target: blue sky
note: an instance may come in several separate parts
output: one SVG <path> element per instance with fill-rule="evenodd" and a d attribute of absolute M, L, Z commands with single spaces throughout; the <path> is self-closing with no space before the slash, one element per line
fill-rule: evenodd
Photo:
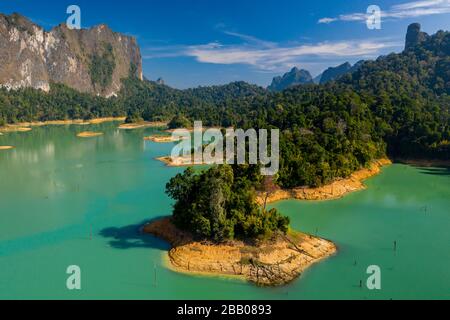
<path fill-rule="evenodd" d="M 450 0 L 360 0 L 356 1 L 340 0 L 325 1 L 279 0 L 131 0 L 124 1 L 89 0 L 0 0 L 0 12 L 5 13 L 19 12 L 47 29 L 67 20 L 66 8 L 73 3 L 81 7 L 83 28 L 103 23 L 108 24 L 113 30 L 135 36 L 140 44 L 143 57 L 145 77 L 154 80 L 161 76 L 171 86 L 182 88 L 225 83 L 240 80 L 267 86 L 273 77 L 288 71 L 294 66 L 308 70 L 315 76 L 329 66 L 334 66 L 347 61 L 353 63 L 361 59 L 371 59 L 383 54 L 402 51 L 407 25 L 413 22 L 420 22 L 424 31 L 433 33 L 440 29 L 450 30 Z M 382 24 L 380 30 L 369 30 L 366 25 L 366 11 L 369 5 L 379 5 L 382 11 Z"/>

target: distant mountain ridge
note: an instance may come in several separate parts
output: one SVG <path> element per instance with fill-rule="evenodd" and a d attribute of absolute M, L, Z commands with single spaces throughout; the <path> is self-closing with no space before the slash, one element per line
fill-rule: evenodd
<path fill-rule="evenodd" d="M 277 92 L 282 91 L 290 87 L 303 84 L 309 84 L 313 83 L 313 79 L 309 71 L 303 69 L 299 69 L 295 66 L 291 71 L 283 75 L 282 77 L 280 76 L 274 78 L 271 84 L 268 88 L 268 90 Z"/>
<path fill-rule="evenodd" d="M 330 67 L 326 70 L 323 73 L 320 82 L 322 84 L 329 82 L 350 71 L 352 67 L 350 63 L 346 62 L 336 67 Z"/>
<path fill-rule="evenodd" d="M 316 84 L 324 84 L 336 80 L 340 77 L 348 73 L 354 72 L 361 66 L 364 61 L 362 60 L 352 66 L 348 61 L 338 66 L 334 67 L 330 67 L 320 74 L 313 79 L 311 75 L 308 70 L 300 69 L 294 67 L 291 71 L 287 73 L 282 76 L 275 77 L 272 82 L 272 83 L 268 88 L 268 90 L 276 92 L 282 91 L 288 88 L 299 85 L 315 83 Z"/>
<path fill-rule="evenodd" d="M 47 32 L 42 28 L 21 15 L 16 13 L 9 15 L 0 14 L 0 86 L 10 89 L 16 89 L 30 87 L 46 91 L 50 91 L 50 83 L 60 83 L 82 92 L 105 96 L 117 95 L 121 88 L 121 80 L 131 75 L 142 79 L 142 64 L 140 50 L 135 38 L 114 32 L 107 26 L 102 24 L 89 29 L 71 30 L 65 24 L 61 24 Z"/>

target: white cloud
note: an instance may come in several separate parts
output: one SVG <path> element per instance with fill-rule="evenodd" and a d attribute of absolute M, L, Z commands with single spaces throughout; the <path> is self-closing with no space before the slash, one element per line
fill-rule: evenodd
<path fill-rule="evenodd" d="M 444 14 L 450 13 L 450 0 L 424 0 L 422 1 L 414 1 L 392 6 L 387 10 L 381 13 L 382 18 L 388 18 L 399 19 L 410 18 L 433 15 Z M 317 23 L 328 24 L 337 21 L 366 21 L 368 15 L 365 13 L 352 13 L 350 14 L 345 14 L 332 18 L 328 17 L 319 19 Z"/>
<path fill-rule="evenodd" d="M 439 6 L 446 3 L 448 4 L 448 1 L 444 0 L 426 0 L 422 1 L 419 1 L 409 2 L 397 5 L 392 6 L 392 9 L 397 10 L 408 10 L 433 6 Z"/>
<path fill-rule="evenodd" d="M 144 59 L 176 57 L 192 57 L 202 63 L 219 64 L 223 65 L 240 64 L 249 65 L 261 72 L 276 72 L 283 71 L 294 66 L 300 66 L 304 68 L 311 66 L 316 70 L 320 71 L 321 66 L 325 67 L 337 62 L 343 62 L 349 60 L 369 59 L 377 57 L 383 52 L 392 51 L 396 48 L 400 48 L 403 44 L 387 39 L 359 40 L 350 40 L 309 44 L 291 43 L 283 45 L 277 43 L 264 41 L 251 36 L 228 32 L 227 35 L 232 35 L 248 41 L 241 44 L 226 45 L 218 42 L 196 45 L 149 48 L 144 52 Z"/>
<path fill-rule="evenodd" d="M 321 23 L 328 24 L 337 20 L 339 19 L 335 18 L 332 18 L 324 17 L 326 18 L 322 18 L 318 20 L 318 23 Z"/>
<path fill-rule="evenodd" d="M 274 42 L 266 41 L 253 36 L 235 32 L 227 31 L 223 31 L 224 34 L 235 37 L 239 38 L 249 43 L 257 44 L 260 45 L 268 47 L 272 47 L 276 45 Z"/>

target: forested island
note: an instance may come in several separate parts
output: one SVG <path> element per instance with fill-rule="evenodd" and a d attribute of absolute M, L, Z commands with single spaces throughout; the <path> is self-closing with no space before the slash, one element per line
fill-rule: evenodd
<path fill-rule="evenodd" d="M 163 238 L 174 246 L 169 252 L 170 266 L 182 272 L 236 276 L 260 285 L 283 285 L 299 276 L 308 266 L 335 253 L 336 247 L 329 241 L 294 231 L 289 228 L 289 219 L 274 209 L 267 210 L 265 205 L 261 207 L 256 200 L 256 191 L 261 188 L 264 180 L 255 166 L 222 165 L 213 167 L 200 173 L 196 173 L 190 168 L 170 180 L 166 187 L 167 194 L 175 200 L 174 209 L 172 217 L 154 221 L 144 227 L 144 231 Z"/>

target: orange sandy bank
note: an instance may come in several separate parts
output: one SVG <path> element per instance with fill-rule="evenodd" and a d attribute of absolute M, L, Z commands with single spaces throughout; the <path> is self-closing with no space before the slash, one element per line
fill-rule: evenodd
<path fill-rule="evenodd" d="M 106 118 L 98 118 L 90 120 L 89 119 L 89 124 L 98 124 L 106 122 L 124 121 L 126 120 L 126 117 L 110 117 Z"/>
<path fill-rule="evenodd" d="M 393 163 L 388 159 L 382 159 L 374 161 L 368 168 L 360 169 L 352 174 L 349 178 L 337 180 L 330 184 L 322 187 L 314 188 L 304 187 L 306 188 L 297 188 L 285 190 L 281 188 L 270 193 L 267 198 L 267 203 L 270 203 L 282 200 L 292 199 L 305 200 L 328 200 L 340 198 L 349 193 L 365 189 L 366 187 L 363 182 L 365 180 L 380 173 L 382 167 Z M 260 204 L 264 204 L 266 194 L 261 192 L 258 196 L 257 201 Z"/>
<path fill-rule="evenodd" d="M 164 143 L 177 142 L 183 139 L 183 137 L 164 136 L 160 135 L 156 135 L 152 136 L 144 137 L 144 140 L 159 143 Z"/>
<path fill-rule="evenodd" d="M 189 155 L 191 156 L 179 156 L 173 157 L 169 156 L 159 157 L 155 159 L 166 164 L 166 166 L 171 167 L 187 167 L 201 165 L 211 165 L 216 163 L 211 158 L 211 162 L 204 161 L 203 159 L 201 163 L 194 163 L 194 160 L 193 155 Z"/>
<path fill-rule="evenodd" d="M 170 243 L 173 248 L 169 251 L 168 256 L 170 263 L 170 267 L 176 271 L 185 273 L 224 276 L 234 276 L 262 286 L 272 286 L 283 285 L 290 282 L 299 276 L 306 268 L 319 261 L 334 254 L 337 250 L 335 245 L 329 241 L 301 233 L 291 232 L 287 235 L 278 235 L 269 241 L 256 244 L 249 244 L 239 241 L 235 241 L 222 244 L 215 244 L 208 242 L 196 242 L 189 233 L 178 230 L 168 217 L 151 223 L 144 227 L 144 231 L 161 238 Z"/>
<path fill-rule="evenodd" d="M 167 122 L 140 122 L 138 123 L 125 123 L 120 125 L 119 128 L 120 129 L 130 130 L 144 128 L 153 127 L 157 128 L 158 127 L 165 127 L 167 126 Z"/>
<path fill-rule="evenodd" d="M 195 164 L 194 165 L 192 156 L 179 156 L 177 157 L 166 156 L 162 157 L 159 157 L 155 159 L 162 162 L 167 165 L 165 166 L 172 167 L 186 167 L 196 165 L 201 165 L 204 163 L 200 164 Z"/>
<path fill-rule="evenodd" d="M 31 128 L 23 126 L 15 125 L 7 125 L 3 127 L 0 127 L 0 133 L 3 132 L 27 132 L 32 130 Z"/>
<path fill-rule="evenodd" d="M 0 150 L 7 150 L 15 148 L 12 146 L 0 146 Z"/>
<path fill-rule="evenodd" d="M 77 137 L 83 138 L 96 137 L 103 135 L 104 134 L 100 132 L 96 132 L 84 131 L 86 132 L 82 132 L 78 134 L 77 133 Z"/>
<path fill-rule="evenodd" d="M 28 127 L 34 127 L 50 125 L 81 125 L 98 124 L 106 122 L 123 121 L 127 118 L 123 117 L 105 117 L 103 118 L 97 118 L 89 120 L 73 119 L 75 120 L 57 120 L 43 121 L 29 122 L 25 122 L 14 124 L 10 124 L 3 127 L 0 127 L 0 131 L 7 132 L 23 132 L 32 130 Z"/>
<path fill-rule="evenodd" d="M 168 133 L 172 133 L 178 130 L 185 130 L 191 133 L 193 133 L 195 130 L 195 128 L 192 127 L 188 128 L 183 128 L 171 129 L 163 130 Z M 227 129 L 229 128 L 217 127 L 201 127 L 201 131 L 204 132 L 210 129 L 216 129 L 218 130 Z M 234 129 L 230 127 L 229 129 Z"/>
<path fill-rule="evenodd" d="M 89 120 L 73 119 L 75 120 L 56 120 L 46 121 L 26 122 L 14 124 L 9 124 L 0 128 L 0 132 L 27 132 L 33 129 L 29 127 L 34 127 L 50 125 L 81 125 L 98 124 L 106 122 L 120 121 L 124 121 L 126 117 L 106 117 L 104 118 L 97 118 Z"/>

